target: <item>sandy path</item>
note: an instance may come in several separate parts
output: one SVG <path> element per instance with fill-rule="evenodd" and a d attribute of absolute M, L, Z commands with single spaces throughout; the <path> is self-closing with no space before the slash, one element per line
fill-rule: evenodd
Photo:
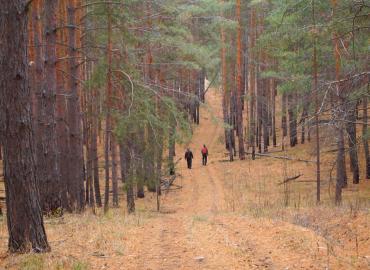
<path fill-rule="evenodd" d="M 86 262 L 90 269 L 122 269 L 143 270 L 218 269 L 222 270 L 241 269 L 280 269 L 284 270 L 307 269 L 367 269 L 364 259 L 362 264 L 355 264 L 354 256 L 343 256 L 336 259 L 337 254 L 332 253 L 329 264 L 326 241 L 311 230 L 285 222 L 242 215 L 243 201 L 234 209 L 234 203 L 239 204 L 240 195 L 246 191 L 246 183 L 261 177 L 266 181 L 270 181 L 268 175 L 271 171 L 264 169 L 270 164 L 267 160 L 256 164 L 249 161 L 227 162 L 223 142 L 223 134 L 221 102 L 221 96 L 214 88 L 207 93 L 207 105 L 202 108 L 200 126 L 195 128 L 191 147 L 195 156 L 193 170 L 188 170 L 184 161 L 179 164 L 178 172 L 183 176 L 176 179 L 175 183 L 183 188 L 161 195 L 161 214 L 154 211 L 155 200 L 153 194 L 147 193 L 146 199 L 138 201 L 136 214 L 127 216 L 122 208 L 112 210 L 111 215 L 97 216 L 87 213 L 82 217 L 78 215 L 69 215 L 60 220 L 48 220 L 47 229 L 52 252 L 45 255 L 45 262 L 53 262 L 57 260 L 58 264 L 79 261 Z M 0 226 L 0 269 L 19 269 L 18 265 L 26 257 L 18 256 L 6 256 L 6 225 Z M 210 154 L 208 166 L 202 167 L 200 149 L 204 142 L 208 147 Z M 269 196 L 269 192 L 258 194 L 253 188 L 247 194 L 249 200 L 257 200 L 262 196 Z M 365 246 L 368 229 L 364 225 L 360 239 Z M 183 156 L 184 149 L 177 147 L 178 158 Z M 247 168 L 248 173 L 240 178 L 241 168 Z M 361 224 L 368 224 L 365 219 Z M 54 269 L 49 266 L 44 269 Z M 72 269 L 67 267 L 58 269 Z"/>
<path fill-rule="evenodd" d="M 186 170 L 184 162 L 180 165 L 181 180 L 183 187 L 180 191 L 171 192 L 162 198 L 162 214 L 141 227 L 136 236 L 140 244 L 130 250 L 131 256 L 126 257 L 130 269 L 150 269 L 154 270 L 167 269 L 323 269 L 325 262 L 317 257 L 317 245 L 320 241 L 316 235 L 305 229 L 285 223 L 251 219 L 228 213 L 226 207 L 225 197 L 224 172 L 228 168 L 228 163 L 221 163 L 224 151 L 221 139 L 223 130 L 221 122 L 216 120 L 222 119 L 221 102 L 221 97 L 215 89 L 208 93 L 206 108 L 202 108 L 201 124 L 195 130 L 191 145 L 195 158 L 192 170 Z M 207 144 L 210 152 L 209 165 L 205 167 L 201 165 L 200 149 L 203 143 Z M 177 149 L 178 155 L 182 155 L 183 149 Z"/>

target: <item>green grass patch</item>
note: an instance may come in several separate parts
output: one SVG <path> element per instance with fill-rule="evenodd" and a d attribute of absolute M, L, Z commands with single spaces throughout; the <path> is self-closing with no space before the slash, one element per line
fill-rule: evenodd
<path fill-rule="evenodd" d="M 72 265 L 72 269 L 75 270 L 88 270 L 89 268 L 87 263 L 78 261 L 76 262 Z"/>
<path fill-rule="evenodd" d="M 194 222 L 206 222 L 208 221 L 208 217 L 206 216 L 197 216 L 199 215 L 193 217 L 193 219 Z"/>
<path fill-rule="evenodd" d="M 43 270 L 44 268 L 44 262 L 43 258 L 40 255 L 32 254 L 30 255 L 29 255 L 23 259 L 20 265 L 20 270 Z"/>

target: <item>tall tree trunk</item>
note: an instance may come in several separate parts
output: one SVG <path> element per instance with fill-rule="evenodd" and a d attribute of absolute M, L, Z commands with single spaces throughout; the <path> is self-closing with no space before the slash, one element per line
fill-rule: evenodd
<path fill-rule="evenodd" d="M 127 180 L 129 176 L 130 168 L 130 162 L 129 149 L 127 148 L 127 144 L 124 142 L 120 142 L 119 148 L 120 156 L 120 163 L 121 173 L 122 183 L 126 183 Z"/>
<path fill-rule="evenodd" d="M 156 155 L 155 159 L 156 158 L 156 186 L 157 206 L 157 211 L 161 210 L 160 209 L 160 202 L 159 197 L 161 194 L 161 183 L 162 169 L 163 149 L 163 139 L 161 135 L 161 133 L 158 137 L 157 148 Z"/>
<path fill-rule="evenodd" d="M 287 95 L 288 94 L 284 93 L 282 95 L 282 126 L 282 136 L 283 138 L 287 136 L 288 132 L 287 117 L 286 118 L 287 106 Z"/>
<path fill-rule="evenodd" d="M 366 96 L 364 96 L 363 101 L 363 118 L 362 137 L 363 142 L 365 159 L 366 177 L 368 179 L 370 179 L 370 168 L 369 139 L 370 133 L 369 135 L 368 124 L 368 97 Z M 369 89 L 369 83 L 368 85 L 368 91 Z"/>
<path fill-rule="evenodd" d="M 42 90 L 38 96 L 38 106 L 39 114 L 37 130 L 37 171 L 40 184 L 41 206 L 44 212 L 48 213 L 56 210 L 62 206 L 61 189 L 59 170 L 56 129 L 56 84 L 57 80 L 56 65 L 57 61 L 56 56 L 56 19 L 57 1 L 44 0 L 44 12 L 45 16 L 44 27 L 44 64 L 45 66 Z"/>
<path fill-rule="evenodd" d="M 129 153 L 129 160 L 130 158 L 129 165 L 130 165 L 128 178 L 126 180 L 126 189 L 127 197 L 126 195 L 127 201 L 127 209 L 128 213 L 133 213 L 135 212 L 135 208 L 134 187 L 134 180 L 136 173 L 136 163 L 135 161 L 136 155 L 132 142 L 129 142 L 129 144 L 127 148 Z M 130 138 L 129 140 L 133 139 L 134 138 Z"/>
<path fill-rule="evenodd" d="M 289 130 L 290 146 L 293 147 L 298 143 L 297 134 L 297 121 L 296 112 L 295 107 L 296 109 L 296 103 L 294 99 L 295 95 L 292 94 L 294 93 L 289 93 L 288 96 L 288 106 L 289 126 Z"/>
<path fill-rule="evenodd" d="M 90 207 L 95 207 L 94 187 L 93 183 L 95 182 L 93 181 L 94 177 L 93 174 L 94 170 L 93 168 L 94 164 L 94 160 L 93 153 L 91 145 L 91 129 L 90 131 L 89 140 L 87 146 L 87 171 L 87 177 L 86 190 L 88 190 L 88 202 Z"/>
<path fill-rule="evenodd" d="M 155 161 L 156 157 L 155 152 L 156 145 L 154 132 L 150 126 L 146 126 L 147 132 L 147 139 L 146 139 L 148 147 L 146 150 L 145 161 L 145 179 L 147 183 L 146 184 L 148 188 L 148 191 L 152 192 L 156 192 L 156 178 Z"/>
<path fill-rule="evenodd" d="M 317 38 L 318 37 L 314 36 L 313 45 L 313 64 L 312 62 L 313 68 L 313 91 L 315 95 L 315 111 L 316 141 L 315 139 L 316 147 L 316 204 L 320 203 L 321 197 L 321 179 L 320 148 L 320 144 L 319 121 L 319 105 L 318 82 L 318 74 L 317 51 Z M 316 11 L 315 0 L 312 0 L 312 18 L 314 26 L 314 30 L 316 33 Z M 307 137 L 310 138 L 310 136 Z"/>
<path fill-rule="evenodd" d="M 66 76 L 69 72 L 67 62 L 61 60 L 57 62 L 57 95 L 56 99 L 57 113 L 57 121 L 56 125 L 57 133 L 57 143 L 59 154 L 59 164 L 61 184 L 62 207 L 72 212 L 68 194 L 70 189 L 69 168 L 69 151 L 70 151 L 67 120 L 67 102 L 66 95 L 67 91 Z M 67 7 L 66 0 L 59 1 L 58 20 L 58 24 L 63 27 L 67 21 Z M 68 40 L 67 30 L 65 28 L 61 28 L 57 33 L 57 42 L 61 44 L 67 44 Z M 57 46 L 57 54 L 58 60 L 66 57 L 68 53 L 66 46 Z"/>
<path fill-rule="evenodd" d="M 98 207 L 102 207 L 102 202 L 100 188 L 99 166 L 98 147 L 97 145 L 98 141 L 98 127 L 99 123 L 98 110 L 98 90 L 94 89 L 93 90 L 93 108 L 92 123 L 91 130 L 92 128 L 91 142 L 91 146 L 93 165 L 93 175 L 95 198 L 96 204 Z"/>
<path fill-rule="evenodd" d="M 4 153 L 4 170 L 7 216 L 7 224 L 9 236 L 8 248 L 10 252 L 27 252 L 31 249 L 37 252 L 49 251 L 49 247 L 44 227 L 37 181 L 33 133 L 31 115 L 31 97 L 28 74 L 27 75 L 28 66 L 27 47 L 28 43 L 26 1 L 22 0 L 0 0 L 0 4 L 2 11 L 0 18 L 0 40 L 4 41 L 0 47 L 0 59 L 4 60 L 0 66 L 0 139 Z"/>
<path fill-rule="evenodd" d="M 221 26 L 221 51 L 221 59 L 222 75 L 222 79 L 223 101 L 223 105 L 224 123 L 225 125 L 229 125 L 229 121 L 230 116 L 229 115 L 229 109 L 230 97 L 227 80 L 227 74 L 226 43 L 226 37 L 224 28 Z M 226 126 L 228 127 L 225 127 L 225 137 L 226 145 L 228 149 L 229 153 L 229 157 L 230 161 L 233 161 L 233 147 L 231 139 L 231 134 L 229 134 L 233 131 L 231 130 L 230 126 Z"/>
<path fill-rule="evenodd" d="M 271 99 L 272 107 L 271 111 L 272 123 L 272 134 L 273 146 L 276 147 L 277 145 L 276 126 L 276 102 L 277 88 L 277 84 L 275 80 L 273 79 L 271 79 Z"/>
<path fill-rule="evenodd" d="M 113 201 L 113 205 L 114 207 L 118 207 L 119 205 L 118 192 L 118 188 L 117 169 L 117 147 L 116 142 L 114 136 L 112 136 L 111 142 L 111 146 L 112 166 L 112 183 Z"/>
<path fill-rule="evenodd" d="M 306 124 L 306 120 L 308 117 L 308 112 L 310 104 L 310 93 L 303 93 L 302 98 L 303 96 L 302 100 L 303 108 L 300 122 L 301 128 L 301 144 L 304 144 L 305 142 Z"/>
<path fill-rule="evenodd" d="M 357 117 L 356 113 L 357 109 L 357 105 L 356 102 L 352 104 L 347 105 L 350 107 L 348 111 L 346 128 L 348 135 L 349 154 L 350 158 L 350 165 L 353 176 L 353 183 L 355 184 L 359 184 L 360 179 L 359 170 L 358 158 L 357 141 L 356 123 Z"/>
<path fill-rule="evenodd" d="M 345 162 L 345 151 L 344 134 L 343 127 L 338 127 L 337 130 L 337 143 L 338 147 L 337 158 L 337 166 L 336 185 L 336 189 L 335 200 L 336 204 L 340 204 L 342 200 L 342 190 L 345 185 L 347 181 L 346 169 Z"/>
<path fill-rule="evenodd" d="M 250 26 L 249 35 L 249 74 L 249 85 L 248 90 L 249 88 L 250 101 L 249 110 L 250 108 L 249 115 L 249 143 L 252 148 L 252 159 L 255 160 L 255 150 L 256 120 L 256 112 L 255 108 L 256 102 L 255 94 L 256 82 L 256 73 L 255 60 L 254 56 L 255 56 L 254 50 L 255 44 L 256 12 L 254 8 L 251 8 L 249 22 Z"/>
<path fill-rule="evenodd" d="M 176 121 L 175 117 L 171 115 L 170 118 L 169 136 L 168 147 L 168 162 L 169 174 L 171 175 L 175 175 L 175 168 L 174 159 L 175 155 L 176 139 Z"/>
<path fill-rule="evenodd" d="M 236 105 L 237 125 L 238 141 L 239 151 L 239 157 L 241 160 L 245 160 L 244 137 L 243 119 L 242 106 L 242 97 L 244 93 L 243 82 L 243 65 L 242 61 L 243 57 L 242 52 L 242 31 L 241 8 L 241 0 L 236 0 L 236 19 L 238 23 L 237 32 L 237 54 L 236 59 L 237 75 L 237 86 Z"/>
<path fill-rule="evenodd" d="M 80 36 L 77 30 L 78 21 L 77 6 L 77 0 L 69 0 L 68 5 L 68 23 L 70 27 L 68 29 L 69 53 L 69 86 L 70 92 L 67 101 L 68 114 L 69 140 L 70 149 L 69 154 L 69 172 L 70 190 L 69 190 L 71 201 L 72 210 L 79 211 L 83 210 L 84 206 L 84 172 L 83 149 L 83 143 L 81 121 L 81 111 L 79 99 L 79 93 L 78 80 L 80 73 L 79 64 L 77 60 L 78 55 L 77 53 Z"/>
<path fill-rule="evenodd" d="M 335 87 L 336 99 L 338 106 L 333 110 L 336 110 L 335 114 L 336 118 L 337 130 L 338 136 L 337 134 L 338 146 L 337 158 L 336 195 L 335 200 L 336 204 L 340 204 L 342 199 L 342 191 L 341 189 L 347 186 L 346 164 L 345 159 L 345 154 L 344 131 L 345 125 L 342 123 L 345 119 L 347 106 L 346 105 L 344 89 L 340 89 L 339 83 L 336 83 Z M 340 56 L 338 38 L 336 33 L 334 31 L 333 36 L 333 54 L 335 62 L 335 78 L 338 82 L 340 78 L 341 66 L 341 60 Z M 335 13 L 337 5 L 337 0 L 331 0 L 333 11 L 333 17 Z"/>
<path fill-rule="evenodd" d="M 107 2 L 108 18 L 107 32 L 108 37 L 107 44 L 107 77 L 106 100 L 106 119 L 105 142 L 105 188 L 104 207 L 104 211 L 107 212 L 109 208 L 109 195 L 110 191 L 109 190 L 110 186 L 109 183 L 110 177 L 109 166 L 110 168 L 109 159 L 109 152 L 111 136 L 111 104 L 112 80 L 112 39 L 111 41 L 112 35 L 112 27 L 111 8 L 111 4 Z"/>
<path fill-rule="evenodd" d="M 135 136 L 137 137 L 135 142 L 136 152 L 139 158 L 134 162 L 136 162 L 137 174 L 135 178 L 136 180 L 137 194 L 137 198 L 145 198 L 145 189 L 144 191 L 145 177 L 144 164 L 143 160 L 145 153 L 145 149 L 144 132 L 140 133 Z"/>
<path fill-rule="evenodd" d="M 261 98 L 262 103 L 261 110 L 261 120 L 263 131 L 263 148 L 265 153 L 268 152 L 269 141 L 269 137 L 268 122 L 269 122 L 268 117 L 268 96 L 267 91 L 268 93 L 269 87 L 268 89 L 267 79 L 263 79 L 261 84 L 262 86 L 262 94 Z"/>
<path fill-rule="evenodd" d="M 95 119 L 94 114 L 94 108 L 95 104 L 94 95 L 94 91 L 91 84 L 88 84 L 85 90 L 85 99 L 86 101 L 84 109 L 84 117 L 86 125 L 83 130 L 83 133 L 85 137 L 86 151 L 86 166 L 87 170 L 86 177 L 86 189 L 87 201 L 92 209 L 95 214 L 95 199 L 96 194 L 94 194 L 94 154 L 93 145 L 94 135 L 93 137 L 94 129 L 94 123 Z M 86 81 L 91 81 L 92 77 L 93 67 L 93 63 L 92 59 L 91 50 L 88 45 L 91 38 L 89 31 L 92 27 L 92 19 L 87 17 L 86 17 L 84 21 L 83 38 L 82 37 L 83 43 L 82 47 L 85 48 L 83 52 L 84 54 L 84 67 L 85 71 L 84 73 L 84 77 Z M 84 9 L 84 13 L 87 14 L 90 12 L 90 7 L 88 6 Z"/>

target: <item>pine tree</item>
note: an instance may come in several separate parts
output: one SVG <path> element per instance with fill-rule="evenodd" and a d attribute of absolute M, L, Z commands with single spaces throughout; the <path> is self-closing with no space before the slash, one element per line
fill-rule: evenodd
<path fill-rule="evenodd" d="M 38 186 L 41 179 L 37 179 L 33 131 L 31 116 L 31 96 L 29 84 L 28 65 L 28 32 L 27 23 L 28 19 L 26 1 L 0 1 L 3 13 L 0 17 L 0 40 L 4 41 L 0 49 L 0 59 L 4 60 L 0 66 L 0 122 L 1 126 L 0 137 L 4 153 L 4 171 L 9 239 L 8 246 L 10 252 L 28 252 L 32 249 L 37 252 L 42 252 L 50 250 L 48 244 L 43 222 Z"/>

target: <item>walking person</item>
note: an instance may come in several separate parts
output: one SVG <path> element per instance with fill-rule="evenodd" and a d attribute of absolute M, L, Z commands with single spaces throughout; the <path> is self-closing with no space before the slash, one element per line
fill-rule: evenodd
<path fill-rule="evenodd" d="M 192 152 L 188 147 L 185 153 L 185 158 L 187 162 L 188 169 L 192 169 L 192 164 L 193 154 Z"/>
<path fill-rule="evenodd" d="M 207 164 L 208 154 L 208 150 L 206 146 L 207 145 L 203 145 L 203 147 L 201 151 L 202 157 L 202 162 L 203 166 L 206 166 Z"/>

